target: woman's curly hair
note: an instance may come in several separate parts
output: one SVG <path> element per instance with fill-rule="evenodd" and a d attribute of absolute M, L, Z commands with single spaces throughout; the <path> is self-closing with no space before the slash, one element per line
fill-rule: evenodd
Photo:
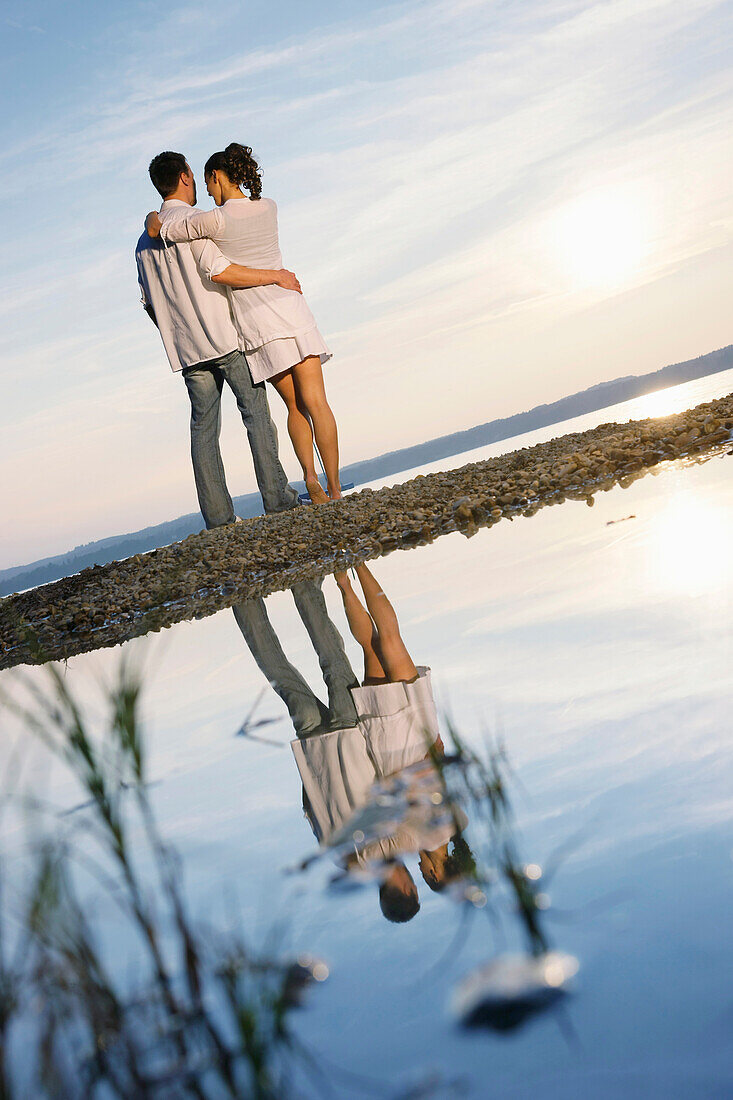
<path fill-rule="evenodd" d="M 203 172 L 207 178 L 213 171 L 223 171 L 234 185 L 243 187 L 249 192 L 251 199 L 256 200 L 260 198 L 262 189 L 261 178 L 261 171 L 253 155 L 251 147 L 232 142 L 224 150 L 213 154 L 207 161 Z"/>

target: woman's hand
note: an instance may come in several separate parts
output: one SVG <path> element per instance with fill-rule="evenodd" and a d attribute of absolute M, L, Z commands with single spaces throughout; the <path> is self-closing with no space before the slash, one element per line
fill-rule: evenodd
<path fill-rule="evenodd" d="M 152 211 L 147 215 L 146 222 L 146 233 L 152 238 L 157 238 L 160 234 L 162 223 L 157 211 Z"/>
<path fill-rule="evenodd" d="M 302 294 L 302 290 L 299 282 L 294 273 L 285 269 L 281 269 L 276 272 L 275 284 L 285 289 L 295 291 Z"/>

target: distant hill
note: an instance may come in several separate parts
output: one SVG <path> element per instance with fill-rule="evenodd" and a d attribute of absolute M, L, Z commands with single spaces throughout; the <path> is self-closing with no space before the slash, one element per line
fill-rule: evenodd
<path fill-rule="evenodd" d="M 665 388 L 733 368 L 733 344 L 686 362 L 671 365 L 643 376 L 628 376 L 605 382 L 533 409 L 346 466 L 342 471 L 343 479 L 359 485 L 589 413 Z M 201 515 L 196 512 L 129 534 L 107 538 L 80 546 L 66 553 L 0 571 L 0 596 L 49 582 L 96 564 L 100 565 L 137 553 L 142 553 L 184 538 L 202 527 Z M 245 518 L 261 513 L 260 495 L 254 493 L 233 498 L 237 513 Z"/>
<path fill-rule="evenodd" d="M 506 418 L 498 419 L 461 431 L 353 464 L 343 469 L 342 476 L 346 480 L 361 484 L 500 441 L 642 396 L 661 389 L 733 368 L 733 344 L 692 360 L 672 365 L 642 376 L 628 376 L 602 383 L 558 400 Z"/>

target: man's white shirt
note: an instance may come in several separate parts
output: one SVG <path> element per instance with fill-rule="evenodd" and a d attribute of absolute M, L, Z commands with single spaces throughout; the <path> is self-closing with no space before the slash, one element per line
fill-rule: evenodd
<path fill-rule="evenodd" d="M 136 249 L 136 259 L 143 304 L 152 308 L 172 370 L 178 371 L 229 353 L 239 348 L 239 338 L 232 319 L 228 295 L 225 288 L 211 281 L 212 276 L 222 273 L 231 263 L 211 240 L 167 245 L 161 238 L 153 239 L 143 232 Z M 168 199 L 162 205 L 159 216 L 163 222 L 191 213 L 194 208 L 182 200 Z"/>

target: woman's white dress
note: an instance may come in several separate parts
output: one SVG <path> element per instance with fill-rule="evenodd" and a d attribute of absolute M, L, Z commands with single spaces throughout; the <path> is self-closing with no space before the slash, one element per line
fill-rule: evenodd
<path fill-rule="evenodd" d="M 357 727 L 292 740 L 291 745 L 309 805 L 309 819 L 320 844 L 326 846 L 341 838 L 355 814 L 369 804 L 375 782 L 410 768 L 424 759 L 440 733 L 431 684 L 430 668 L 418 666 L 418 679 L 412 683 L 398 682 L 351 688 L 358 715 Z M 384 858 L 393 858 L 395 851 L 417 850 L 422 847 L 431 850 L 446 842 L 454 830 L 453 820 L 443 824 L 439 838 L 434 830 L 425 831 L 424 815 L 416 813 L 413 820 L 408 813 L 376 843 Z M 373 858 L 378 850 L 367 845 L 359 858 Z"/>
<path fill-rule="evenodd" d="M 310 356 L 318 356 L 323 364 L 332 356 L 317 326 L 315 319 L 302 294 L 273 285 L 229 290 L 234 320 L 255 383 L 273 377 Z M 284 266 L 279 246 L 276 203 L 267 197 L 255 200 L 244 197 L 227 200 L 222 206 L 209 211 L 198 211 L 163 223 L 160 236 L 168 245 L 205 238 L 212 239 L 230 261 L 247 267 L 279 271 Z"/>

